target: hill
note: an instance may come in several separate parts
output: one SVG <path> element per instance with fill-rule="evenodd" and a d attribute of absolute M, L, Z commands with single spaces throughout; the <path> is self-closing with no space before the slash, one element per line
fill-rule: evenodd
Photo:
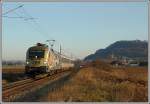
<path fill-rule="evenodd" d="M 101 59 L 105 59 L 109 57 L 113 54 L 115 56 L 122 56 L 132 58 L 136 58 L 147 59 L 148 55 L 148 43 L 147 41 L 133 40 L 131 41 L 118 41 L 110 45 L 104 49 L 100 49 L 98 50 L 93 54 L 91 54 L 84 58 L 86 59 L 83 60 L 92 60 Z"/>

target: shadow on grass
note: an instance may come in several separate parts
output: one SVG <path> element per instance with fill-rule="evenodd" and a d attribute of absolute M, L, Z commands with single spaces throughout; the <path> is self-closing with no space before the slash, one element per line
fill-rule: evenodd
<path fill-rule="evenodd" d="M 2 79 L 7 81 L 9 83 L 13 82 L 24 79 L 26 77 L 24 73 L 2 73 Z"/>

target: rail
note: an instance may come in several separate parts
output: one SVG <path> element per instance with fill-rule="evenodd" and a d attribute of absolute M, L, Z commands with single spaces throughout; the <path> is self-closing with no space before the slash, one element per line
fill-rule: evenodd
<path fill-rule="evenodd" d="M 19 97 L 26 94 L 27 93 L 32 92 L 32 90 L 36 90 L 34 89 L 41 87 L 45 85 L 51 81 L 57 78 L 57 77 L 61 77 L 63 75 L 68 72 L 71 72 L 69 71 L 65 71 L 63 72 L 59 72 L 61 73 L 54 74 L 48 77 L 45 77 L 41 79 L 36 80 L 30 79 L 28 79 L 16 82 L 3 86 L 2 94 L 2 98 L 4 102 L 7 101 L 12 101 L 18 97 Z"/>

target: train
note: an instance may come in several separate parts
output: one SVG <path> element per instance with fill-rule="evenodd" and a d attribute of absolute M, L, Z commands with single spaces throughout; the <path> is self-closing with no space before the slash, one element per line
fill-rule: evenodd
<path fill-rule="evenodd" d="M 39 43 L 37 43 L 37 44 L 29 48 L 28 49 L 26 53 L 26 61 L 25 70 L 25 74 L 29 76 L 42 74 L 47 73 L 49 75 L 59 72 L 63 71 L 68 70 L 74 67 L 74 60 L 71 59 L 64 56 L 59 52 L 56 51 L 51 48 L 49 48 L 49 46 L 45 44 Z"/>

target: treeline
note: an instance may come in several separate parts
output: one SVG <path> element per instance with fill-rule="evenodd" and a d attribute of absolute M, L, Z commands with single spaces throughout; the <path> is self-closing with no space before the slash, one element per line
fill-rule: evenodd
<path fill-rule="evenodd" d="M 14 65 L 13 66 L 17 65 L 15 66 L 20 65 L 25 65 L 25 61 L 21 61 L 20 60 L 16 61 L 2 61 L 2 65 L 4 66 L 8 66 L 6 65 L 10 66 Z"/>

